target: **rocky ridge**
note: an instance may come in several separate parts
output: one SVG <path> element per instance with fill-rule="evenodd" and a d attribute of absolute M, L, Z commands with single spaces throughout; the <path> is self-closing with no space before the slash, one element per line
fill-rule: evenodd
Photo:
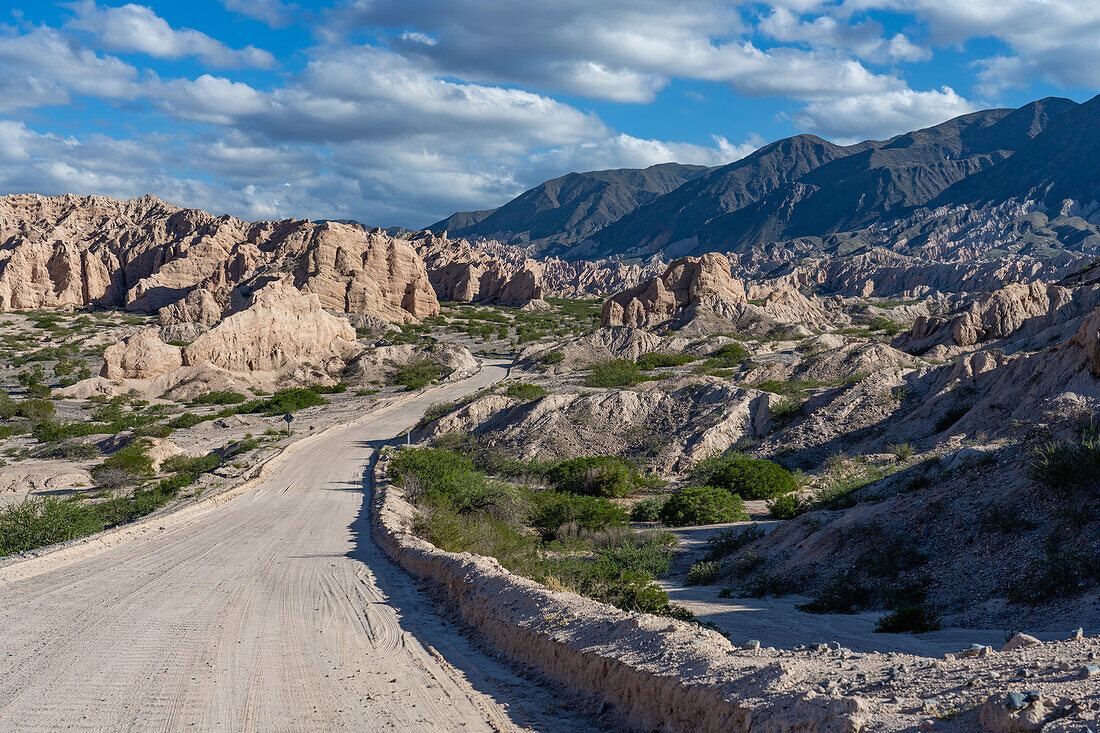
<path fill-rule="evenodd" d="M 288 274 L 297 289 L 317 295 L 322 307 L 339 312 L 369 313 L 399 323 L 437 314 L 439 306 L 422 263 L 409 243 L 355 226 L 294 220 L 250 223 L 231 217 L 175 207 L 150 195 L 124 202 L 103 197 L 66 195 L 53 197 L 22 193 L 0 198 L 0 309 L 115 307 L 151 312 L 180 301 L 197 287 L 219 292 L 242 286 L 250 290 Z M 205 319 L 210 321 L 213 311 L 208 307 Z"/>

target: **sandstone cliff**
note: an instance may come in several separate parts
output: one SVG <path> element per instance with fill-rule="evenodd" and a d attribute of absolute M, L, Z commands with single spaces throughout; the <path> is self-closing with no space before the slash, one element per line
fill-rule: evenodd
<path fill-rule="evenodd" d="M 728 303 L 746 303 L 744 284 L 730 275 L 730 262 L 722 254 L 710 253 L 699 257 L 686 257 L 673 261 L 663 275 L 648 280 L 635 287 L 612 296 L 605 304 L 602 319 L 603 327 L 620 326 L 644 327 L 659 325 L 682 313 L 690 306 L 712 296 Z"/>
<path fill-rule="evenodd" d="M 334 316 L 323 310 L 317 294 L 300 292 L 288 283 L 276 281 L 255 292 L 246 307 L 228 316 L 185 347 L 169 345 L 162 340 L 157 329 L 147 329 L 107 349 L 101 376 L 110 379 L 146 379 L 164 375 L 184 367 L 208 364 L 230 372 L 278 372 L 309 363 L 325 372 L 339 372 L 347 359 L 363 349 L 355 341 L 355 330 L 346 319 Z"/>
<path fill-rule="evenodd" d="M 438 304 L 423 264 L 410 243 L 356 226 L 295 220 L 250 223 L 231 217 L 174 207 L 150 195 L 128 201 L 70 195 L 51 197 L 22 194 L 0 197 L 0 310 L 99 306 L 151 312 L 178 302 L 198 286 L 213 291 L 290 274 L 297 289 L 316 294 L 322 306 L 333 311 L 365 313 L 400 322 L 437 314 Z M 214 317 L 214 304 L 200 301 L 183 307 L 189 313 L 176 315 L 209 323 Z"/>
<path fill-rule="evenodd" d="M 420 231 L 407 236 L 424 261 L 437 297 L 443 301 L 500 303 L 520 305 L 529 301 L 546 297 L 593 298 L 634 286 L 645 276 L 660 270 L 659 262 L 645 268 L 635 265 L 581 261 L 567 262 L 557 258 L 531 259 L 524 248 L 490 241 L 474 243 Z"/>

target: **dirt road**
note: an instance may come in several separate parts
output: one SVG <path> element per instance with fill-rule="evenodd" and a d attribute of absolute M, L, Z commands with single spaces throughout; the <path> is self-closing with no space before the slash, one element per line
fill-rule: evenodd
<path fill-rule="evenodd" d="M 505 369 L 487 365 L 477 376 L 380 411 L 356 425 L 318 436 L 277 458 L 266 481 L 224 505 L 98 554 L 0 587 L 0 730 L 153 730 L 302 731 L 395 729 L 405 731 L 549 729 L 593 729 L 592 721 L 566 713 L 550 691 L 528 681 L 480 650 L 436 612 L 436 604 L 384 556 L 371 537 L 362 477 L 373 446 L 415 422 L 429 403 L 454 399 L 500 379 Z"/>

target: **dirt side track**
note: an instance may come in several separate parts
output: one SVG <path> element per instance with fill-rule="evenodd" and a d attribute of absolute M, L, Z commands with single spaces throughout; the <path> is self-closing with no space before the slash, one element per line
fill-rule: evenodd
<path fill-rule="evenodd" d="M 0 588 L 0 730 L 40 731 L 55 730 L 438 730 L 592 729 L 592 721 L 563 712 L 550 693 L 479 649 L 435 612 L 436 603 L 415 588 L 410 578 L 389 561 L 371 539 L 362 476 L 373 447 L 415 422 L 429 403 L 454 399 L 502 378 L 504 369 L 488 365 L 476 377 L 419 395 L 277 458 L 266 479 L 228 503 L 80 560 L 64 563 Z"/>

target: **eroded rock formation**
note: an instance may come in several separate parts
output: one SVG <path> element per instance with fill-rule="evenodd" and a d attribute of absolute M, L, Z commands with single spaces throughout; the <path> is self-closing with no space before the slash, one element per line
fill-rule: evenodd
<path fill-rule="evenodd" d="M 686 257 L 673 261 L 662 276 L 649 279 L 635 287 L 612 296 L 605 304 L 602 319 L 603 327 L 619 326 L 646 327 L 667 322 L 701 300 L 712 297 L 730 303 L 746 303 L 744 284 L 730 275 L 730 264 L 724 255 L 709 252 L 701 257 Z"/>
<path fill-rule="evenodd" d="M 399 323 L 436 314 L 439 306 L 422 261 L 408 242 L 351 225 L 294 220 L 249 223 L 235 218 L 172 206 L 150 195 L 128 201 L 70 195 L 51 197 L 21 194 L 0 198 L 0 310 L 96 306 L 123 307 L 135 311 L 154 311 L 178 302 L 198 287 L 213 291 L 290 274 L 294 287 L 318 296 L 321 306 L 334 311 L 366 313 Z M 202 300 L 181 307 L 192 322 L 213 320 L 214 304 Z"/>

